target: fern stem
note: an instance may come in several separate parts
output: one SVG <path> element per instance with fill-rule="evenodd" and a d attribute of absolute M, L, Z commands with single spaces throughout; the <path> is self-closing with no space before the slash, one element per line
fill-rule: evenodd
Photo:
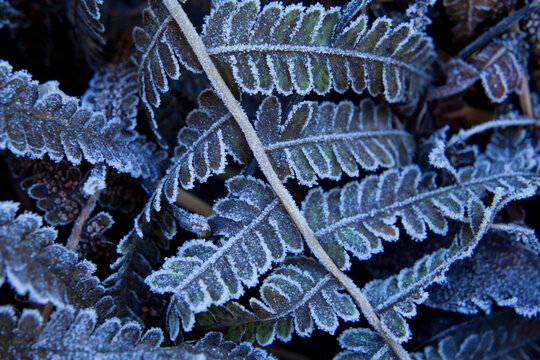
<path fill-rule="evenodd" d="M 98 197 L 101 192 L 101 190 L 90 196 L 85 206 L 82 210 L 77 219 L 67 243 L 66 247 L 70 250 L 75 250 L 80 240 L 80 236 L 84 225 L 89 216 L 93 210 L 95 206 Z"/>
<path fill-rule="evenodd" d="M 388 336 L 373 308 L 362 292 L 347 275 L 341 272 L 321 246 L 303 215 L 300 211 L 291 195 L 279 179 L 270 162 L 263 145 L 243 109 L 230 90 L 216 68 L 209 55 L 204 44 L 181 6 L 177 0 L 163 0 L 164 4 L 181 29 L 218 95 L 222 100 L 237 122 L 245 136 L 247 141 L 265 176 L 279 199 L 302 234 L 311 251 L 322 264 L 344 287 L 352 296 L 371 325 L 379 332 L 386 342 L 400 359 L 411 359 L 401 345 Z"/>
<path fill-rule="evenodd" d="M 449 148 L 453 146 L 466 140 L 472 136 L 494 128 L 503 128 L 513 126 L 525 126 L 529 125 L 540 126 L 540 119 L 531 118 L 523 117 L 517 117 L 519 118 L 501 119 L 493 120 L 482 123 L 471 128 L 466 130 L 461 130 L 450 138 L 445 148 Z"/>

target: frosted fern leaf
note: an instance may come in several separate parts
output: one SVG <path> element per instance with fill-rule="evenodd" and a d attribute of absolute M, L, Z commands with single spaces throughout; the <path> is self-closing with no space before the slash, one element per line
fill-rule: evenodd
<path fill-rule="evenodd" d="M 512 92 L 521 93 L 521 86 L 524 74 L 523 65 L 519 62 L 517 53 L 507 44 L 500 41 L 496 41 L 487 46 L 474 56 L 472 63 L 469 64 L 460 59 L 453 59 L 446 65 L 447 77 L 447 84 L 432 90 L 427 94 L 429 99 L 448 97 L 466 90 L 479 79 L 485 91 L 490 100 L 496 103 L 500 103 L 506 99 Z"/>
<path fill-rule="evenodd" d="M 282 181 L 294 175 L 302 184 L 313 185 L 318 177 L 338 180 L 343 172 L 350 176 L 359 176 L 358 163 L 362 169 L 374 170 L 380 167 L 398 167 L 410 164 L 415 142 L 406 131 L 394 129 L 392 125 L 392 113 L 388 107 L 375 105 L 372 100 L 365 99 L 356 108 L 349 100 L 335 104 L 328 102 L 319 103 L 306 101 L 297 104 L 283 120 L 280 102 L 274 97 L 269 97 L 260 106 L 255 126 L 267 153 L 278 175 Z"/>
<path fill-rule="evenodd" d="M 271 272 L 262 283 L 259 292 L 262 299 L 250 298 L 250 310 L 236 302 L 231 301 L 222 306 L 211 307 L 208 312 L 197 314 L 195 329 L 219 329 L 225 332 L 226 336 L 235 342 L 242 341 L 252 342 L 256 340 L 260 345 L 265 346 L 271 343 L 277 338 L 282 341 L 290 341 L 294 333 L 304 336 L 308 336 L 314 331 L 314 324 L 320 329 L 333 334 L 338 325 L 338 317 L 348 321 L 358 320 L 359 313 L 351 297 L 347 294 L 341 293 L 339 284 L 323 267 L 314 260 L 306 257 L 290 257 L 282 265 Z M 177 301 L 174 297 L 168 312 L 168 323 L 178 322 L 180 318 L 188 318 L 193 315 L 181 313 L 186 310 L 180 306 L 176 306 Z M 171 338 L 175 338 L 177 334 L 171 331 Z"/>
<path fill-rule="evenodd" d="M 164 152 L 156 151 L 156 146 L 134 131 L 125 129 L 122 122 L 116 119 L 107 119 L 103 113 L 93 111 L 85 106 L 80 106 L 77 98 L 68 96 L 59 90 L 57 82 L 48 82 L 40 85 L 24 71 L 12 72 L 12 68 L 6 61 L 0 61 L 0 149 L 8 149 L 18 156 L 29 156 L 33 158 L 40 158 L 47 154 L 53 161 L 59 161 L 64 157 L 73 164 L 79 164 L 83 158 L 93 164 L 104 162 L 121 172 L 126 172 L 135 177 L 142 177 L 156 178 L 160 170 L 159 165 L 165 156 Z"/>
<path fill-rule="evenodd" d="M 212 90 L 206 90 L 199 95 L 199 108 L 191 111 L 186 120 L 186 124 L 178 134 L 178 144 L 175 150 L 175 155 L 171 160 L 172 164 L 167 171 L 167 175 L 162 179 L 155 193 L 154 197 L 158 198 L 163 191 L 169 202 L 175 202 L 178 192 L 178 187 L 181 186 L 185 189 L 192 189 L 196 179 L 203 183 L 213 174 L 219 174 L 224 172 L 227 163 L 226 154 L 231 155 L 236 162 L 243 163 L 247 162 L 252 155 L 242 133 L 232 116 L 222 102 Z"/>
<path fill-rule="evenodd" d="M 176 233 L 176 221 L 166 210 L 159 213 L 152 213 L 151 221 L 143 221 L 141 213 L 136 219 L 135 228 L 120 240 L 116 250 L 121 256 L 110 266 L 114 271 L 104 282 L 107 286 L 107 294 L 111 296 L 117 306 L 116 317 L 140 320 L 142 313 L 140 301 L 147 293 L 147 288 L 144 282 L 144 278 L 149 275 L 162 258 L 161 252 L 169 249 L 169 241 Z"/>
<path fill-rule="evenodd" d="M 242 90 L 251 94 L 261 92 L 267 94 L 274 90 L 282 94 L 306 94 L 313 91 L 321 95 L 332 89 L 342 93 L 350 87 L 359 94 L 367 89 L 372 96 L 384 95 L 388 102 L 401 102 L 407 93 L 411 98 L 415 98 L 425 82 L 425 69 L 433 58 L 433 45 L 425 34 L 418 32 L 409 24 L 393 25 L 389 18 L 379 18 L 369 28 L 367 16 L 359 16 L 332 42 L 331 37 L 339 17 L 339 8 L 324 9 L 321 5 L 306 7 L 299 5 L 284 7 L 278 2 L 272 2 L 261 9 L 258 0 L 248 0 L 240 2 L 225 2 L 211 12 L 203 28 L 202 36 L 208 52 L 221 67 L 229 70 Z"/>
<path fill-rule="evenodd" d="M 98 278 L 92 275 L 96 268 L 94 264 L 86 260 L 79 261 L 76 253 L 59 244 L 54 243 L 57 233 L 52 227 L 43 227 L 41 217 L 31 213 L 16 215 L 19 204 L 11 202 L 0 202 L 0 285 L 7 280 L 18 294 L 23 295 L 28 294 L 31 300 L 43 304 L 50 302 L 59 307 L 72 305 L 78 308 L 92 306 L 99 302 L 110 305 L 110 299 L 103 298 L 105 291 Z"/>
<path fill-rule="evenodd" d="M 434 337 L 429 346 L 425 347 L 422 352 L 411 354 L 414 360 L 445 360 L 450 359 L 473 360 L 504 359 L 511 359 L 530 360 L 537 359 L 540 355 L 538 344 L 540 337 L 540 323 L 539 319 L 530 320 L 517 316 L 510 311 L 505 311 L 486 318 L 477 318 L 470 321 L 453 327 Z"/>
<path fill-rule="evenodd" d="M 540 285 L 539 281 L 540 263 L 538 256 L 527 248 L 499 235 L 500 236 L 490 236 L 480 244 L 471 258 L 465 259 L 453 265 L 447 275 L 447 283 L 431 289 L 427 305 L 441 309 L 469 314 L 477 313 L 479 309 L 490 313 L 493 301 L 500 306 L 510 306 L 519 314 L 525 316 L 535 316 L 540 310 Z"/>
<path fill-rule="evenodd" d="M 89 84 L 89 88 L 81 98 L 81 103 L 95 111 L 103 110 L 107 119 L 117 119 L 123 123 L 125 129 L 130 131 L 135 129 L 136 125 L 137 109 L 139 102 L 137 76 L 136 70 L 133 65 L 122 61 L 121 62 L 113 63 L 98 68 L 95 73 Z"/>
<path fill-rule="evenodd" d="M 136 26 L 133 31 L 133 39 L 135 47 L 140 55 L 135 59 L 138 69 L 139 92 L 143 103 L 150 114 L 150 126 L 161 144 L 165 143 L 159 132 L 153 109 L 160 106 L 160 95 L 168 90 L 168 78 L 175 80 L 179 79 L 181 66 L 195 72 L 202 72 L 201 68 L 196 57 L 180 29 L 161 1 L 157 0 L 148 0 L 148 7 L 143 10 L 142 27 Z"/>
<path fill-rule="evenodd" d="M 103 0 L 76 0 L 72 2 L 73 12 L 72 20 L 76 35 L 78 44 L 84 44 L 81 48 L 84 52 L 90 65 L 94 66 L 102 60 L 102 48 L 106 42 L 104 36 L 105 28 L 101 19 L 101 8 L 103 5 Z"/>
<path fill-rule="evenodd" d="M 339 336 L 338 341 L 341 347 L 345 349 L 334 357 L 334 360 L 374 360 L 378 359 L 385 360 L 396 360 L 398 359 L 392 350 L 384 341 L 379 334 L 369 329 L 363 328 L 351 328 L 346 330 Z"/>
<path fill-rule="evenodd" d="M 428 227 L 437 234 L 446 235 L 448 228 L 446 218 L 464 221 L 465 207 L 472 195 L 480 196 L 486 191 L 495 193 L 499 187 L 509 194 L 519 191 L 532 189 L 540 185 L 540 177 L 534 157 L 534 149 L 529 141 L 522 142 L 521 147 L 512 144 L 516 139 L 507 141 L 509 147 L 497 148 L 495 135 L 494 140 L 484 155 L 479 156 L 475 164 L 458 170 L 458 184 L 436 187 L 433 173 L 422 174 L 417 166 L 409 166 L 400 170 L 388 170 L 379 175 L 368 176 L 360 182 L 350 182 L 341 189 L 337 188 L 324 192 L 318 188 L 311 190 L 302 204 L 302 209 L 309 223 L 329 255 L 340 268 L 348 268 L 351 263 L 345 249 L 361 260 L 369 259 L 372 253 L 382 252 L 381 240 L 396 241 L 399 237 L 399 229 L 396 225 L 398 216 L 406 232 L 415 240 L 426 239 Z"/>
<path fill-rule="evenodd" d="M 396 342 L 400 343 L 408 340 L 411 335 L 406 319 L 416 315 L 417 304 L 421 304 L 428 298 L 427 287 L 434 283 L 443 283 L 445 279 L 445 274 L 455 262 L 471 255 L 473 251 L 489 229 L 488 225 L 492 222 L 495 215 L 500 206 L 513 199 L 497 195 L 490 207 L 486 208 L 480 199 L 471 198 L 467 207 L 468 217 L 473 220 L 472 224 L 464 225 L 448 248 L 442 248 L 421 258 L 411 267 L 402 269 L 399 273 L 380 280 L 376 279 L 368 283 L 362 290 L 380 318 L 383 328 Z M 515 194 L 518 199 L 521 194 Z"/>
<path fill-rule="evenodd" d="M 503 2 L 496 0 L 444 0 L 443 4 L 452 21 L 456 24 L 453 29 L 453 32 L 460 37 L 470 37 L 474 34 L 476 27 L 488 17 L 490 16 L 490 13 L 498 9 Z"/>
<path fill-rule="evenodd" d="M 302 251 L 302 238 L 292 221 L 274 194 L 269 185 L 250 177 L 237 176 L 226 183 L 230 195 L 214 204 L 217 220 L 213 227 L 213 233 L 222 237 L 217 243 L 198 239 L 186 242 L 180 247 L 176 256 L 167 259 L 160 270 L 153 272 L 145 281 L 150 287 L 152 291 L 160 293 L 171 292 L 177 294 L 180 301 L 194 313 L 205 311 L 212 304 L 219 305 L 242 295 L 244 286 L 251 287 L 256 285 L 260 275 L 270 269 L 271 263 L 283 261 L 287 252 L 296 253 Z M 191 329 L 193 319 L 183 326 Z"/>
<path fill-rule="evenodd" d="M 7 339 L 1 343 L 0 354 L 5 358 L 73 359 L 88 360 L 94 359 L 101 360 L 128 359 L 137 360 L 150 359 L 163 360 L 172 358 L 189 360 L 204 359 L 214 360 L 226 358 L 237 360 L 250 358 L 256 360 L 275 359 L 262 350 L 245 343 L 240 345 L 224 341 L 219 333 L 209 333 L 201 340 L 172 347 L 160 347 L 164 336 L 159 328 L 152 328 L 144 332 L 140 324 L 133 322 L 122 323 L 119 318 L 110 318 L 102 323 L 98 322 L 95 310 L 90 308 L 77 311 L 71 308 L 58 309 L 45 324 L 38 311 L 25 309 L 18 318 L 15 314 L 15 309 L 10 306 L 1 306 L 0 311 L 1 335 Z"/>

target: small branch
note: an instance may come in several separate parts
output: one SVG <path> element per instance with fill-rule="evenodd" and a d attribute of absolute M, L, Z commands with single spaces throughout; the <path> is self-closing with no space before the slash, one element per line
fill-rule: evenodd
<path fill-rule="evenodd" d="M 42 324 L 43 324 L 47 323 L 54 308 L 54 306 L 51 302 L 47 302 L 47 303 L 44 307 L 41 313 L 42 319 Z"/>
<path fill-rule="evenodd" d="M 522 75 L 521 84 L 521 94 L 519 94 L 519 99 L 521 111 L 525 116 L 532 117 L 534 116 L 533 111 L 529 85 L 527 76 L 524 70 Z"/>
<path fill-rule="evenodd" d="M 98 197 L 101 192 L 101 190 L 90 196 L 85 206 L 79 215 L 74 226 L 71 234 L 68 240 L 67 247 L 70 250 L 75 250 L 80 240 L 80 236 L 84 225 L 89 216 L 92 212 L 95 206 Z"/>
<path fill-rule="evenodd" d="M 186 14 L 177 0 L 162 0 L 182 31 L 217 93 L 233 116 L 244 134 L 247 141 L 265 176 L 283 205 L 302 234 L 308 246 L 315 256 L 325 267 L 341 283 L 354 299 L 371 325 L 377 330 L 400 359 L 411 359 L 401 345 L 388 336 L 383 328 L 380 320 L 375 313 L 372 306 L 360 290 L 351 279 L 341 272 L 321 246 L 303 215 L 300 211 L 291 195 L 279 179 L 270 162 L 263 145 L 243 109 L 226 84 L 208 54 L 205 46 Z"/>
<path fill-rule="evenodd" d="M 202 215 L 206 217 L 214 214 L 212 206 L 196 196 L 186 191 L 179 187 L 177 197 L 175 203 L 179 206 L 185 209 L 198 214 Z"/>
<path fill-rule="evenodd" d="M 460 130 L 458 133 L 451 137 L 446 146 L 448 148 L 453 146 L 466 140 L 472 136 L 480 133 L 490 129 L 499 128 L 503 128 L 511 126 L 525 126 L 529 125 L 540 126 L 540 120 L 532 118 L 516 118 L 514 119 L 501 119 L 489 121 L 475 126 L 467 130 Z"/>
<path fill-rule="evenodd" d="M 535 1 L 524 6 L 502 20 L 494 26 L 470 43 L 456 55 L 456 58 L 466 59 L 473 53 L 487 44 L 495 37 L 508 30 L 513 24 L 531 14 L 540 8 L 540 1 Z"/>

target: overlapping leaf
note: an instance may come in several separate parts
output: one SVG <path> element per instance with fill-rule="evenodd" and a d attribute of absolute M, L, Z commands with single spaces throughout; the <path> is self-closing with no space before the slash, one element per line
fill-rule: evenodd
<path fill-rule="evenodd" d="M 126 129 L 121 121 L 106 118 L 102 112 L 95 112 L 84 106 L 80 106 L 77 98 L 68 96 L 59 90 L 57 82 L 48 82 L 40 85 L 24 71 L 13 72 L 11 67 L 6 61 L 0 61 L 0 148 L 7 149 L 20 156 L 29 156 L 33 158 L 40 158 L 47 154 L 54 162 L 65 158 L 73 164 L 79 164 L 83 158 L 93 164 L 104 162 L 122 172 L 126 172 L 136 177 L 140 176 L 154 178 L 159 174 L 161 161 L 165 155 L 162 151 L 156 151 L 155 145 L 146 141 L 145 137 L 132 130 Z"/>
<path fill-rule="evenodd" d="M 538 255 L 532 252 L 527 248 L 501 236 L 490 236 L 486 241 L 482 242 L 475 252 L 474 256 L 456 263 L 447 275 L 447 283 L 431 289 L 427 305 L 438 308 L 470 314 L 475 313 L 480 309 L 489 313 L 494 302 L 501 306 L 511 306 L 518 314 L 526 316 L 535 316 L 540 308 L 540 261 Z"/>
<path fill-rule="evenodd" d="M 161 251 L 168 250 L 169 246 L 169 241 L 176 233 L 176 223 L 173 217 L 166 210 L 152 216 L 152 221 L 143 221 L 140 214 L 136 219 L 135 228 L 122 238 L 116 250 L 121 255 L 111 267 L 114 271 L 104 282 L 107 286 L 107 294 L 111 296 L 117 306 L 116 317 L 139 320 L 142 313 L 141 306 L 141 301 L 147 293 L 147 289 L 144 283 L 144 278 L 152 272 L 152 268 L 158 264 L 161 258 Z"/>
<path fill-rule="evenodd" d="M 184 306 L 194 313 L 205 311 L 211 304 L 220 305 L 230 299 L 239 297 L 243 292 L 244 286 L 256 286 L 259 276 L 270 268 L 272 262 L 283 261 L 287 252 L 298 252 L 302 250 L 302 238 L 292 221 L 268 185 L 253 178 L 240 176 L 230 179 L 227 183 L 229 195 L 215 204 L 214 209 L 218 217 L 212 232 L 223 237 L 218 243 L 202 240 L 192 240 L 184 243 L 179 249 L 177 255 L 166 260 L 161 269 L 152 273 L 146 280 L 152 291 L 160 293 L 171 292 L 179 295 L 180 306 Z M 191 328 L 193 319 L 184 320 L 184 328 Z"/>
<path fill-rule="evenodd" d="M 202 339 L 196 342 L 183 344 L 173 347 L 160 347 L 163 337 L 161 329 L 153 328 L 143 332 L 141 325 L 135 322 L 122 323 L 118 318 L 110 318 L 100 324 L 94 309 L 89 308 L 78 311 L 68 307 L 55 312 L 49 321 L 45 323 L 38 311 L 25 309 L 19 318 L 15 314 L 15 309 L 10 306 L 1 306 L 0 312 L 0 353 L 4 359 L 30 358 L 34 359 L 95 359 L 99 360 L 128 359 L 136 360 L 149 359 L 163 360 L 172 358 L 181 359 L 205 359 L 214 360 L 226 358 L 238 360 L 245 359 L 261 360 L 275 359 L 262 350 L 245 343 L 240 345 L 224 341 L 219 333 L 209 333 Z"/>
<path fill-rule="evenodd" d="M 371 99 L 365 99 L 357 107 L 347 100 L 336 104 L 326 102 L 320 103 L 305 101 L 298 104 L 289 112 L 286 119 L 282 119 L 281 105 L 275 97 L 269 97 L 260 106 L 256 126 L 257 132 L 274 167 L 281 180 L 285 180 L 294 175 L 302 184 L 313 185 L 317 178 L 339 179 L 343 171 L 350 176 L 358 176 L 358 163 L 362 169 L 373 170 L 379 167 L 398 167 L 410 164 L 414 143 L 410 134 L 403 130 L 394 129 L 392 125 L 392 113 L 388 107 L 375 105 Z"/>
<path fill-rule="evenodd" d="M 95 265 L 86 260 L 79 261 L 76 253 L 59 244 L 54 243 L 57 233 L 52 227 L 42 227 L 42 218 L 32 213 L 25 213 L 17 216 L 18 204 L 11 202 L 0 202 L 0 285 L 7 279 L 17 293 L 21 295 L 28 295 L 33 301 L 43 304 L 50 302 L 59 307 L 70 305 L 78 308 L 96 305 L 101 309 L 112 306 L 110 298 L 103 298 L 105 291 L 98 278 L 92 275 L 95 270 Z M 113 309 L 106 309 L 107 313 Z"/>
<path fill-rule="evenodd" d="M 471 64 L 467 63 L 460 59 L 453 59 L 447 65 L 447 83 L 443 86 L 431 90 L 428 94 L 428 98 L 432 99 L 452 96 L 465 90 L 474 84 L 477 80 L 481 80 L 482 85 L 489 99 L 494 102 L 499 103 L 505 100 L 512 92 L 521 93 L 521 86 L 524 74 L 523 65 L 519 62 L 517 52 L 509 44 L 499 41 L 490 44 L 475 55 Z"/>
<path fill-rule="evenodd" d="M 289 341 L 294 333 L 304 336 L 308 336 L 314 331 L 314 324 L 320 329 L 333 334 L 338 325 L 338 317 L 348 321 L 358 320 L 359 313 L 351 297 L 347 294 L 341 293 L 339 284 L 322 266 L 312 259 L 305 257 L 291 257 L 285 261 L 283 265 L 274 270 L 270 274 L 262 283 L 260 289 L 261 300 L 254 298 L 250 300 L 250 310 L 233 300 L 222 306 L 209 308 L 209 312 L 198 314 L 196 318 L 196 329 L 220 329 L 226 332 L 227 337 L 236 342 L 241 341 L 252 342 L 256 339 L 259 344 L 264 346 L 273 342 L 275 338 L 285 341 Z M 181 307 L 176 307 L 176 301 L 172 301 L 168 314 L 168 324 L 178 323 L 178 316 L 183 316 Z M 173 327 L 169 326 L 171 337 L 176 338 L 176 332 Z"/>
<path fill-rule="evenodd" d="M 163 191 L 167 199 L 171 203 L 176 201 L 179 185 L 188 190 L 193 188 L 195 180 L 204 182 L 213 174 L 219 174 L 224 172 L 227 162 L 226 155 L 231 155 L 238 163 L 245 163 L 250 157 L 250 151 L 242 133 L 232 116 L 222 102 L 212 90 L 205 90 L 199 97 L 199 107 L 188 115 L 185 126 L 181 129 L 178 135 L 178 144 L 175 150 L 175 155 L 165 177 L 159 184 L 154 196 L 158 200 Z M 156 209 L 159 209 L 159 203 L 155 203 Z"/>
<path fill-rule="evenodd" d="M 76 0 L 72 2 L 73 12 L 73 24 L 76 30 L 76 34 L 79 44 L 85 44 L 80 48 L 84 51 L 88 61 L 91 65 L 95 65 L 101 60 L 102 54 L 102 48 L 106 41 L 104 37 L 105 28 L 101 19 L 101 8 L 103 5 L 103 0 Z"/>
<path fill-rule="evenodd" d="M 150 114 L 152 130 L 162 144 L 163 140 L 159 132 L 153 109 L 160 106 L 160 95 L 168 90 L 168 78 L 176 80 L 180 78 L 180 65 L 196 73 L 202 71 L 197 59 L 179 28 L 161 0 L 149 0 L 149 6 L 143 10 L 143 20 L 142 27 L 135 27 L 133 31 L 133 38 L 135 47 L 140 53 L 137 59 L 139 91 L 143 103 Z"/>
<path fill-rule="evenodd" d="M 268 94 L 275 90 L 282 94 L 290 94 L 294 91 L 300 94 L 306 94 L 312 91 L 323 94 L 333 89 L 344 93 L 350 86 L 356 93 L 362 93 L 367 89 L 372 96 L 384 95 L 388 102 L 397 102 L 416 98 L 426 81 L 425 69 L 433 59 L 433 46 L 429 37 L 417 31 L 409 24 L 394 25 L 389 18 L 379 18 L 369 28 L 367 16 L 360 16 L 332 41 L 333 29 L 339 22 L 339 8 L 325 9 L 320 5 L 306 7 L 299 5 L 284 7 L 278 2 L 270 3 L 262 9 L 258 0 L 221 2 L 213 9 L 204 26 L 201 36 L 209 54 L 227 78 L 232 77 L 243 91 L 251 94 L 259 92 Z M 179 79 L 181 65 L 195 72 L 202 71 L 197 59 L 174 20 L 160 1 L 152 0 L 143 13 L 143 27 L 136 27 L 133 33 L 134 41 L 140 53 L 138 60 L 138 75 L 142 100 L 151 115 L 154 132 L 159 136 L 153 110 L 160 105 L 160 95 L 168 90 L 168 78 Z"/>
<path fill-rule="evenodd" d="M 539 319 L 530 320 L 517 316 L 511 312 L 507 311 L 485 318 L 478 318 L 446 330 L 441 334 L 436 335 L 430 345 L 425 347 L 422 352 L 412 354 L 412 358 L 416 360 L 447 360 L 451 359 L 474 360 L 503 359 L 513 359 L 528 360 L 537 359 L 540 355 L 538 344 L 540 337 L 540 323 Z"/>
<path fill-rule="evenodd" d="M 486 191 L 493 192 L 499 187 L 509 194 L 526 189 L 533 189 L 539 185 L 538 162 L 532 142 L 524 137 L 524 132 L 517 133 L 496 134 L 488 146 L 486 153 L 478 157 L 474 165 L 462 168 L 456 173 L 458 183 L 444 186 L 436 186 L 433 173 L 422 174 L 417 166 L 409 166 L 400 170 L 388 170 L 379 175 L 368 176 L 360 182 L 350 182 L 341 189 L 337 188 L 325 192 L 320 189 L 311 190 L 302 204 L 303 211 L 309 223 L 327 252 L 339 267 L 349 268 L 349 258 L 345 250 L 352 252 L 354 256 L 362 260 L 368 259 L 374 253 L 382 251 L 381 240 L 396 241 L 399 237 L 399 229 L 396 225 L 399 216 L 407 234 L 416 240 L 426 239 L 428 228 L 438 234 L 446 235 L 448 229 L 447 218 L 464 221 L 465 213 L 465 206 L 473 195 L 479 197 Z"/>
<path fill-rule="evenodd" d="M 284 7 L 278 2 L 269 3 L 261 11 L 259 0 L 250 0 L 239 2 L 225 2 L 211 12 L 203 28 L 202 36 L 209 54 L 224 68 L 229 69 L 240 88 L 247 93 L 270 93 L 273 89 L 282 94 L 306 94 L 312 91 L 323 94 L 332 89 L 342 93 L 350 86 L 355 92 L 361 93 L 367 89 L 372 96 L 384 95 L 388 102 L 402 101 L 407 93 L 415 99 L 425 82 L 425 69 L 433 58 L 431 41 L 422 33 L 417 32 L 410 24 L 394 25 L 390 19 L 380 17 L 369 27 L 367 16 L 360 16 L 339 34 L 333 44 L 331 40 L 334 28 L 339 19 L 339 8 L 324 9 L 321 5 L 306 7 L 299 5 Z"/>

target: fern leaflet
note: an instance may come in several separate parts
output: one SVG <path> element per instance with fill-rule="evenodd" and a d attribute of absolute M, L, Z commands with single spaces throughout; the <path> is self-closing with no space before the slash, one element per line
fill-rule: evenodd
<path fill-rule="evenodd" d="M 98 278 L 92 275 L 96 268 L 94 264 L 86 260 L 78 261 L 77 254 L 61 245 L 54 243 L 57 233 L 52 227 L 42 227 L 42 218 L 30 212 L 16 216 L 19 204 L 11 202 L 0 202 L 0 284 L 4 283 L 6 279 L 20 295 L 28 294 L 33 301 L 43 304 L 50 302 L 59 307 L 64 307 L 70 305 L 80 308 L 95 305 L 108 313 L 113 309 L 105 309 L 112 306 L 110 298 L 104 298 L 105 290 Z"/>
<path fill-rule="evenodd" d="M 333 334 L 338 325 L 338 317 L 348 321 L 353 321 L 359 319 L 359 313 L 351 297 L 347 294 L 341 293 L 339 285 L 336 281 L 322 266 L 312 259 L 305 257 L 290 257 L 279 267 L 272 271 L 262 284 L 260 288 L 261 300 L 254 298 L 250 300 L 250 310 L 236 302 L 231 301 L 222 306 L 210 308 L 208 312 L 196 315 L 196 329 L 222 329 L 226 331 L 227 337 L 234 341 L 245 341 L 252 342 L 256 339 L 259 344 L 264 346 L 273 342 L 276 337 L 285 342 L 291 340 L 293 332 L 303 336 L 309 336 L 313 331 L 315 322 L 318 328 Z M 193 314 L 183 312 L 185 308 L 177 305 L 176 297 L 172 300 L 168 314 L 168 324 L 178 322 L 178 317 L 189 319 Z M 171 337 L 175 338 L 177 332 L 170 331 L 174 329 L 169 326 Z M 187 321 L 183 321 L 183 325 L 187 325 Z"/>
<path fill-rule="evenodd" d="M 255 126 L 276 171 L 282 181 L 294 175 L 300 183 L 311 186 L 316 182 L 317 177 L 338 180 L 343 172 L 350 176 L 359 176 L 357 162 L 363 169 L 374 170 L 380 167 L 397 167 L 409 164 L 414 150 L 414 142 L 407 132 L 392 128 L 392 113 L 388 107 L 376 106 L 370 99 L 365 99 L 356 108 L 351 102 L 345 101 L 335 104 L 328 102 L 320 103 L 305 101 L 295 105 L 286 118 L 282 120 L 281 107 L 276 97 L 268 97 L 259 108 L 257 122 Z"/>
<path fill-rule="evenodd" d="M 33 158 L 40 158 L 47 154 L 53 161 L 59 161 L 64 157 L 73 164 L 79 164 L 83 158 L 93 164 L 104 162 L 122 172 L 126 172 L 136 177 L 140 176 L 152 178 L 157 177 L 160 171 L 160 163 L 166 155 L 162 152 L 156 150 L 155 145 L 146 141 L 144 137 L 132 130 L 125 129 L 121 121 L 107 118 L 100 112 L 94 112 L 85 106 L 79 106 L 78 99 L 68 96 L 59 90 L 57 82 L 49 82 L 39 85 L 24 71 L 13 72 L 11 67 L 6 61 L 0 61 L 0 149 L 7 149 L 20 156 L 29 156 Z"/>

